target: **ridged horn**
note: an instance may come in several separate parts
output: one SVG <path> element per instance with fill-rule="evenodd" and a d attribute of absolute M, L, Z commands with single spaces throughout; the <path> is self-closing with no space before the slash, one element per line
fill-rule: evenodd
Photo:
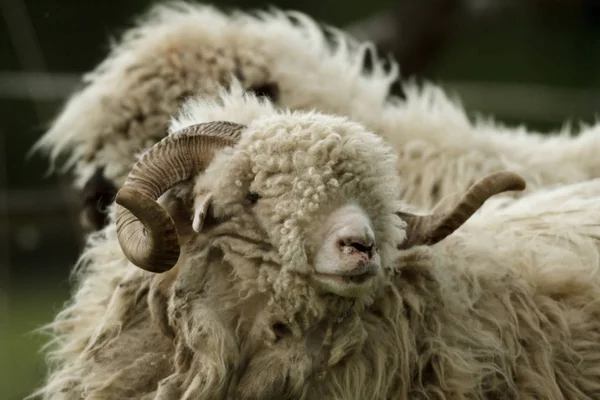
<path fill-rule="evenodd" d="M 407 240 L 399 247 L 404 249 L 419 245 L 432 245 L 442 240 L 451 234 L 461 226 L 491 197 L 497 194 L 508 191 L 523 191 L 526 187 L 526 182 L 520 175 L 507 171 L 501 171 L 487 175 L 472 185 L 462 197 L 454 208 L 442 215 L 425 215 L 421 216 L 403 212 L 396 213 L 407 223 Z"/>
<path fill-rule="evenodd" d="M 168 136 L 148 149 L 134 165 L 123 186 L 116 195 L 117 212 L 116 223 L 118 239 L 123 252 L 130 261 L 138 267 L 148 271 L 158 273 L 167 271 L 177 263 L 180 253 L 178 234 L 174 221 L 168 213 L 157 201 L 160 196 L 175 184 L 187 180 L 203 171 L 210 163 L 216 151 L 221 148 L 231 146 L 238 142 L 244 126 L 226 121 L 217 121 L 190 126 Z"/>

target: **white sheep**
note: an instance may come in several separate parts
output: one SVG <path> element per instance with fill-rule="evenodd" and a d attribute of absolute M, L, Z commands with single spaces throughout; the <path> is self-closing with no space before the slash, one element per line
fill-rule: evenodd
<path fill-rule="evenodd" d="M 109 226 L 89 238 L 72 303 L 56 318 L 53 363 L 56 367 L 39 393 L 45 398 L 244 399 L 373 399 L 596 398 L 600 392 L 600 319 L 598 265 L 600 261 L 600 180 L 543 192 L 511 202 L 492 200 L 455 232 L 492 194 L 525 188 L 524 181 L 513 173 L 496 173 L 475 184 L 449 215 L 418 216 L 397 199 L 402 189 L 395 152 L 379 137 L 347 118 L 314 112 L 281 111 L 254 96 L 230 95 L 217 101 L 199 100 L 188 103 L 171 127 L 171 134 L 140 157 L 118 194 Z"/>
<path fill-rule="evenodd" d="M 510 192 L 511 197 L 522 195 L 544 187 L 554 187 L 600 177 L 600 161 L 595 155 L 600 147 L 600 124 L 582 127 L 578 135 L 566 128 L 559 132 L 539 133 L 528 130 L 524 127 L 508 128 L 489 120 L 470 121 L 465 110 L 457 101 L 453 101 L 440 87 L 430 84 L 419 87 L 408 83 L 404 88 L 406 100 L 391 99 L 378 114 L 373 113 L 369 121 L 364 117 L 350 116 L 385 138 L 399 154 L 398 169 L 404 181 L 401 198 L 415 205 L 429 209 L 435 206 L 442 210 L 454 204 L 458 196 L 482 175 L 505 169 L 509 169 L 520 174 L 527 181 L 528 189 L 523 192 Z"/>
<path fill-rule="evenodd" d="M 338 35 L 331 28 L 331 39 L 326 38 L 321 27 L 302 13 L 276 11 L 259 12 L 254 15 L 237 12 L 228 15 L 211 6 L 181 2 L 170 2 L 156 5 L 113 43 L 110 53 L 103 62 L 83 78 L 84 86 L 72 95 L 36 148 L 49 151 L 53 165 L 58 155 L 68 155 L 64 170 L 74 169 L 75 187 L 84 189 L 84 200 L 89 209 L 86 218 L 97 219 L 97 203 L 108 204 L 127 176 L 138 152 L 152 145 L 166 135 L 170 120 L 184 100 L 197 94 L 218 96 L 219 86 L 231 83 L 232 79 L 239 81 L 244 89 L 269 98 L 281 107 L 293 109 L 323 110 L 343 115 L 357 113 L 367 104 L 377 110 L 384 104 L 390 84 L 399 76 L 397 66 L 393 63 L 386 70 L 377 63 L 368 75 L 363 70 L 363 61 L 372 46 L 353 43 L 341 35 L 334 50 L 332 43 Z M 91 224 L 97 228 L 105 224 L 101 219 Z"/>
<path fill-rule="evenodd" d="M 580 181 L 600 174 L 595 154 L 600 144 L 598 125 L 591 127 L 574 139 L 567 134 L 545 136 L 522 129 L 503 128 L 492 122 L 470 122 L 462 108 L 448 98 L 440 88 L 430 84 L 420 88 L 411 84 L 404 84 L 407 99 L 388 98 L 390 86 L 398 79 L 398 66 L 393 62 L 386 63 L 376 59 L 371 44 L 355 42 L 346 35 L 331 28 L 322 28 L 302 13 L 264 12 L 254 16 L 239 12 L 225 14 L 210 6 L 179 3 L 156 5 L 115 43 L 108 57 L 84 79 L 86 86 L 73 96 L 38 145 L 50 151 L 52 160 L 62 153 L 70 155 L 65 167 L 74 167 L 75 186 L 83 189 L 83 201 L 87 206 L 85 216 L 96 229 L 104 225 L 104 212 L 98 214 L 98 206 L 107 207 L 127 176 L 138 152 L 150 146 L 165 136 L 171 116 L 177 112 L 182 100 L 194 94 L 218 96 L 218 85 L 235 85 L 238 79 L 244 89 L 265 95 L 280 108 L 300 110 L 316 110 L 350 117 L 385 138 L 400 154 L 398 168 L 407 183 L 402 190 L 403 200 L 428 208 L 437 206 L 441 209 L 455 203 L 453 195 L 461 194 L 478 176 L 507 168 L 518 172 L 527 179 L 530 188 Z M 364 60 L 372 54 L 372 70 L 365 73 Z M 327 39 L 323 29 L 330 31 Z"/>

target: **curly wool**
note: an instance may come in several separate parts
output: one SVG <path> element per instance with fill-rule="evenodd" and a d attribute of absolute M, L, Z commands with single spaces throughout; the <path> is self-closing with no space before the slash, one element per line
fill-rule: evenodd
<path fill-rule="evenodd" d="M 231 165 L 232 150 L 224 149 L 195 184 L 195 191 L 207 185 L 218 192 L 216 214 L 234 213 L 247 187 L 248 163 L 257 166 L 256 185 L 273 191 L 261 192 L 267 201 L 255 212 L 273 217 L 273 225 L 259 226 L 247 215 L 220 225 L 214 235 L 235 232 L 235 236 L 221 238 L 213 244 L 227 256 L 225 264 L 217 262 L 201 236 L 189 242 L 177 267 L 165 274 L 156 275 L 134 268 L 121 253 L 113 223 L 90 237 L 77 274 L 79 285 L 73 299 L 52 325 L 54 338 L 50 358 L 56 366 L 38 395 L 48 398 L 144 398 L 148 399 L 215 398 L 397 399 L 412 398 L 464 399 L 542 398 L 593 399 L 600 393 L 598 358 L 600 351 L 599 300 L 600 223 L 595 216 L 600 215 L 600 180 L 539 192 L 516 201 L 492 199 L 454 235 L 430 248 L 422 246 L 395 254 L 390 247 L 384 254 L 389 276 L 361 306 L 350 308 L 345 300 L 319 297 L 304 278 L 304 254 L 293 251 L 287 240 L 310 242 L 310 226 L 292 225 L 283 230 L 277 213 L 300 216 L 299 208 L 311 215 L 311 191 L 302 205 L 277 201 L 291 181 L 277 179 L 276 171 L 288 171 L 292 165 L 314 165 L 315 160 L 291 157 L 284 144 L 297 138 L 283 127 L 303 126 L 298 133 L 313 132 L 317 143 L 312 154 L 325 160 L 334 158 L 342 136 L 328 135 L 322 123 L 342 129 L 350 137 L 361 129 L 340 117 L 277 111 L 252 96 L 233 95 L 220 101 L 196 100 L 173 124 L 172 132 L 191 123 L 226 118 L 248 110 L 237 122 L 251 123 L 240 145 L 239 166 Z M 402 224 L 390 226 L 384 215 L 402 206 L 394 203 L 399 185 L 394 181 L 396 157 L 383 151 L 364 165 L 365 154 L 354 154 L 347 168 L 360 172 L 364 184 L 361 203 L 373 208 L 369 212 L 380 216 L 378 236 L 390 235 L 389 242 L 401 242 Z M 329 181 L 325 173 L 313 184 L 310 172 L 296 190 L 316 188 Z M 360 140 L 371 140 L 367 155 L 377 150 L 382 143 L 362 133 Z M 282 152 L 272 160 L 260 156 L 279 144 Z M 172 191 L 182 197 L 192 189 L 182 187 Z M 209 178 L 224 171 L 234 174 L 217 180 Z M 271 240 L 279 246 L 276 255 L 267 249 Z M 362 149 L 347 139 L 346 149 Z M 279 269 L 284 257 L 289 268 Z M 225 184 L 238 177 L 241 184 Z"/>

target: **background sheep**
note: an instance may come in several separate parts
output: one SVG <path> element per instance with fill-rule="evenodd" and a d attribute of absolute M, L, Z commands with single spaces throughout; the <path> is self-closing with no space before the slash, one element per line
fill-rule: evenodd
<path fill-rule="evenodd" d="M 505 169 L 517 172 L 526 179 L 528 186 L 527 193 L 542 187 L 558 186 L 562 184 L 580 182 L 588 179 L 600 177 L 600 165 L 594 154 L 600 143 L 600 124 L 584 127 L 577 136 L 566 128 L 560 133 L 543 134 L 529 131 L 524 127 L 508 128 L 490 121 L 479 120 L 470 122 L 464 109 L 440 88 L 429 83 L 420 88 L 413 85 L 404 85 L 406 100 L 392 99 L 384 106 L 384 110 L 365 125 L 383 136 L 399 153 L 398 169 L 404 180 L 402 199 L 426 209 L 437 205 L 441 211 L 453 205 L 462 192 L 483 174 Z M 509 197 L 520 196 L 522 192 L 510 192 Z M 357 118 L 360 122 L 366 119 Z"/>
<path fill-rule="evenodd" d="M 390 85 L 397 77 L 397 67 L 393 65 L 386 71 L 377 63 L 369 74 L 365 74 L 362 63 L 369 46 L 356 44 L 341 36 L 335 49 L 315 22 L 301 13 L 263 12 L 252 15 L 237 12 L 227 15 L 210 6 L 179 2 L 155 6 L 115 43 L 106 59 L 91 72 L 84 76 L 84 87 L 70 98 L 39 145 L 50 150 L 52 159 L 64 152 L 69 153 L 65 168 L 75 167 L 75 187 L 83 188 L 88 199 L 89 220 L 97 220 L 97 198 L 112 200 L 117 188 L 122 185 L 139 151 L 153 144 L 166 135 L 170 120 L 185 99 L 196 94 L 217 95 L 219 85 L 228 84 L 234 78 L 239 81 L 244 89 L 269 98 L 281 107 L 310 110 L 314 108 L 344 115 L 356 113 L 366 105 L 377 110 L 384 102 Z M 90 224 L 97 228 L 105 223 L 100 219 L 100 224 Z"/>
<path fill-rule="evenodd" d="M 90 237 L 73 303 L 57 317 L 53 358 L 59 365 L 43 390 L 47 398 L 215 398 L 340 398 L 349 399 L 412 398 L 591 398 L 599 393 L 598 345 L 598 246 L 600 181 L 591 181 L 507 203 L 493 201 L 456 233 L 445 240 L 491 194 L 508 189 L 523 189 L 523 180 L 501 174 L 495 189 L 478 186 L 451 218 L 417 217 L 396 201 L 400 191 L 394 154 L 380 139 L 343 118 L 314 113 L 277 112 L 268 102 L 262 104 L 252 97 L 231 96 L 216 102 L 192 102 L 172 125 L 173 136 L 142 156 L 117 198 L 116 222 Z M 349 274 L 367 274 L 358 280 L 319 276 L 324 273 Z M 159 195 L 171 217 L 153 202 Z M 346 217 L 359 227 L 335 225 Z M 331 243 L 338 233 L 356 237 Z M 162 274 L 154 274 L 132 267 L 128 259 L 137 265 Z M 203 131 L 204 137 L 188 136 L 194 129 Z M 176 182 L 184 182 L 166 194 L 160 195 Z M 339 244 L 340 253 L 331 252 L 330 244 Z M 148 232 L 127 209 L 142 219 Z M 178 171 L 174 178 L 163 171 Z"/>
<path fill-rule="evenodd" d="M 446 199 L 440 210 L 455 203 L 456 197 L 482 174 L 508 168 L 522 174 L 530 184 L 529 188 L 578 181 L 599 175 L 597 162 L 593 156 L 597 148 L 598 127 L 591 127 L 575 139 L 565 135 L 550 138 L 524 130 L 503 128 L 492 122 L 470 122 L 461 106 L 452 101 L 437 86 L 429 85 L 419 88 L 411 84 L 403 85 L 407 98 L 386 100 L 391 86 L 398 78 L 398 65 L 375 60 L 369 44 L 358 44 L 344 34 L 328 29 L 329 39 L 317 24 L 304 14 L 273 11 L 252 16 L 239 12 L 226 15 L 209 6 L 175 3 L 155 7 L 115 43 L 109 56 L 93 71 L 84 77 L 85 87 L 72 97 L 40 143 L 42 147 L 50 150 L 52 159 L 64 152 L 70 154 L 66 167 L 74 167 L 77 187 L 83 188 L 84 216 L 88 224 L 97 229 L 105 223 L 103 209 L 111 202 L 118 187 L 122 185 L 139 151 L 150 146 L 166 134 L 169 120 L 184 99 L 194 94 L 216 95 L 218 86 L 239 79 L 243 88 L 265 95 L 280 107 L 301 110 L 316 110 L 348 116 L 389 140 L 400 154 L 398 167 L 407 183 L 403 190 L 404 200 L 429 209 Z M 366 58 L 373 58 L 371 71 L 366 73 L 363 63 Z"/>

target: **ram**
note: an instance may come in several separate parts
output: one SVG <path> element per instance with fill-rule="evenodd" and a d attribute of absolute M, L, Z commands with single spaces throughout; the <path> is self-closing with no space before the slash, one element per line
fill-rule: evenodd
<path fill-rule="evenodd" d="M 405 84 L 406 99 L 388 98 L 391 85 L 398 79 L 398 65 L 378 60 L 369 43 L 357 43 L 346 35 L 331 28 L 323 28 L 301 13 L 263 12 L 254 16 L 238 12 L 227 15 L 212 7 L 183 3 L 171 3 L 156 6 L 116 42 L 107 58 L 84 78 L 85 86 L 71 97 L 49 130 L 39 143 L 39 147 L 49 151 L 53 162 L 61 153 L 69 156 L 64 168 L 74 170 L 75 186 L 83 191 L 85 225 L 97 230 L 105 224 L 105 208 L 111 203 L 134 163 L 136 154 L 164 137 L 172 117 L 186 98 L 197 94 L 218 96 L 218 86 L 240 83 L 244 89 L 265 96 L 282 109 L 313 110 L 346 116 L 366 126 L 389 141 L 400 154 L 398 167 L 407 185 L 402 189 L 403 199 L 420 206 L 445 208 L 481 174 L 510 168 L 526 178 L 530 188 L 580 181 L 600 174 L 596 153 L 600 143 L 598 125 L 574 139 L 567 135 L 547 137 L 523 129 L 511 130 L 488 123 L 471 123 L 460 106 L 448 98 L 440 88 L 429 84 L 421 88 Z M 365 69 L 365 60 L 372 60 L 370 71 Z"/>
<path fill-rule="evenodd" d="M 38 394 L 46 398 L 244 399 L 565 398 L 595 398 L 600 392 L 600 282 L 598 278 L 600 223 L 600 180 L 537 193 L 508 203 L 493 198 L 464 224 L 493 194 L 525 189 L 525 181 L 515 173 L 497 172 L 482 179 L 446 214 L 422 216 L 399 200 L 402 184 L 395 151 L 378 136 L 346 118 L 316 112 L 282 111 L 252 95 L 230 94 L 216 101 L 198 99 L 188 103 L 172 124 L 169 135 L 140 156 L 117 195 L 108 226 L 90 237 L 78 271 L 79 285 L 71 303 L 55 320 L 51 364 L 55 367 Z"/>

